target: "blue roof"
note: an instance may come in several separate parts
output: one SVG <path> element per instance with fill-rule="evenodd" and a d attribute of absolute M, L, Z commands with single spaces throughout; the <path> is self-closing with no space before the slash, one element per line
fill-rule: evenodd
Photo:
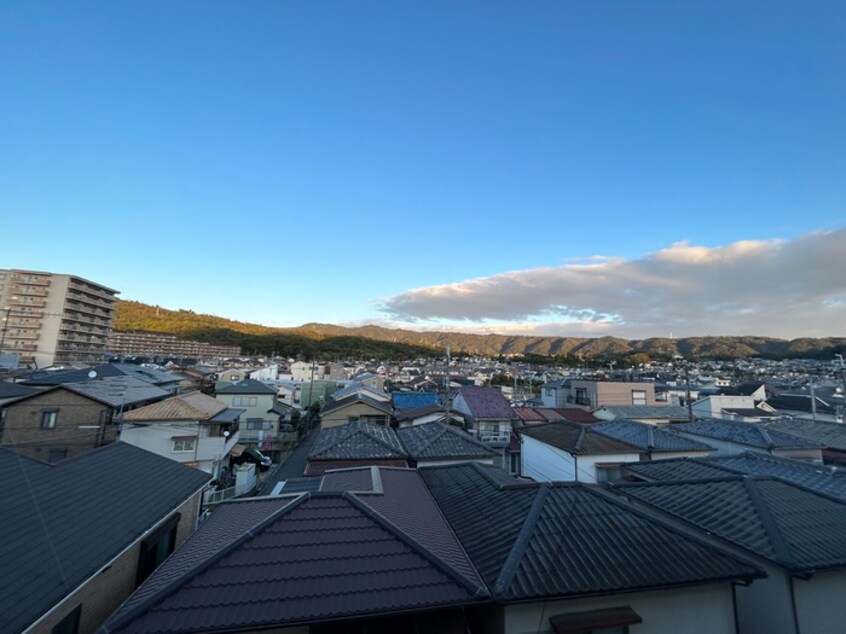
<path fill-rule="evenodd" d="M 433 392 L 401 392 L 393 394 L 394 409 L 412 409 L 438 403 L 438 395 Z"/>

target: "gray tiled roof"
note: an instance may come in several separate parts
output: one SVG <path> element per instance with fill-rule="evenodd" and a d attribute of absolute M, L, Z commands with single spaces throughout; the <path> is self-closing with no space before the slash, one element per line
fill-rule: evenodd
<path fill-rule="evenodd" d="M 392 428 L 363 422 L 353 422 L 335 427 L 329 427 L 321 430 L 309 455 L 309 460 L 349 460 L 372 459 L 407 459 L 407 454 L 395 432 Z"/>
<path fill-rule="evenodd" d="M 258 395 L 271 394 L 275 395 L 277 390 L 266 384 L 254 379 L 246 379 L 239 382 L 226 385 L 215 390 L 216 394 L 247 394 Z"/>
<path fill-rule="evenodd" d="M 115 443 L 74 458 L 50 465 L 23 457 L 0 447 L 0 470 L 7 485 L 0 492 L 0 506 L 6 519 L 0 526 L 0 585 L 8 590 L 0 594 L 0 632 L 19 632 L 61 600 L 204 486 L 210 475 L 125 443 Z"/>
<path fill-rule="evenodd" d="M 492 419 L 509 420 L 517 418 L 508 401 L 499 390 L 493 388 L 473 386 L 465 386 L 459 389 L 459 393 L 464 399 L 472 416 L 476 419 Z"/>
<path fill-rule="evenodd" d="M 468 458 L 490 458 L 497 453 L 487 447 L 462 430 L 439 422 L 431 422 L 423 424 L 400 428 L 396 432 L 402 445 L 406 448 L 408 455 L 416 460 L 425 460 Z"/>
<path fill-rule="evenodd" d="M 222 504 L 179 551 L 170 558 L 108 622 L 103 632 L 168 633 L 265 628 L 466 605 L 488 600 L 487 591 L 415 471 L 379 475 L 385 485 L 385 494 L 307 493 L 292 497 L 259 498 Z"/>
<path fill-rule="evenodd" d="M 131 376 L 154 385 L 174 384 L 186 378 L 179 375 L 167 373 L 154 368 L 149 368 L 133 364 L 114 363 L 112 364 L 103 364 L 90 368 L 40 372 L 35 374 L 29 379 L 24 382 L 29 385 L 55 385 L 67 383 L 76 383 L 92 380 L 89 374 L 93 371 L 96 375 L 95 379 L 100 379 L 108 377 Z"/>
<path fill-rule="evenodd" d="M 775 430 L 797 436 L 814 441 L 822 446 L 840 451 L 846 451 L 846 425 L 837 423 L 801 420 L 787 420 L 773 422 L 766 425 L 767 430 Z"/>
<path fill-rule="evenodd" d="M 379 401 L 364 395 L 357 393 L 335 401 L 326 404 L 321 411 L 321 415 L 324 415 L 352 404 L 358 402 L 364 403 L 389 415 L 393 412 L 389 403 Z"/>
<path fill-rule="evenodd" d="M 781 394 L 767 399 L 766 403 L 773 408 L 777 410 L 790 411 L 795 411 L 811 413 L 814 409 L 810 395 L 792 394 Z M 836 408 L 825 402 L 817 396 L 813 397 L 816 404 L 816 412 L 823 414 L 836 414 Z"/>
<path fill-rule="evenodd" d="M 496 599 L 504 602 L 598 594 L 607 594 L 755 577 L 762 574 L 751 565 L 706 545 L 697 539 L 645 515 L 596 488 L 574 483 L 496 485 L 475 465 L 423 468 L 420 472 L 445 515 Z"/>
<path fill-rule="evenodd" d="M 546 424 L 523 428 L 517 431 L 520 435 L 527 436 L 568 452 L 574 455 L 587 455 L 636 453 L 640 451 L 637 447 L 602 434 L 593 429 L 593 425 L 586 425 L 561 421 Z"/>
<path fill-rule="evenodd" d="M 637 483 L 613 485 L 619 492 L 648 504 L 794 573 L 846 567 L 846 503 L 773 478 L 747 476 L 704 480 Z"/>
<path fill-rule="evenodd" d="M 757 448 L 770 449 L 819 448 L 820 444 L 806 439 L 755 423 L 714 419 L 708 419 L 684 423 L 675 423 L 668 427 L 673 431 L 722 440 Z"/>
<path fill-rule="evenodd" d="M 714 456 L 705 458 L 664 460 L 627 464 L 627 470 L 644 479 L 654 481 L 704 479 L 729 476 L 736 474 L 772 476 L 846 501 L 846 471 L 836 469 L 819 464 L 784 458 L 757 452 L 745 452 L 741 454 L 718 457 Z"/>
<path fill-rule="evenodd" d="M 616 420 L 592 425 L 592 429 L 599 433 L 634 446 L 643 451 L 650 450 L 654 452 L 679 452 L 683 451 L 698 452 L 709 452 L 713 449 L 706 444 L 656 427 L 647 423 L 625 420 Z"/>
<path fill-rule="evenodd" d="M 689 414 L 687 408 L 676 405 L 631 405 L 627 406 L 613 405 L 607 405 L 600 408 L 611 413 L 618 419 L 643 419 L 676 420 L 681 421 L 688 420 Z"/>
<path fill-rule="evenodd" d="M 137 403 L 158 400 L 172 396 L 170 392 L 133 376 L 113 376 L 76 383 L 63 384 L 65 388 L 75 392 L 95 399 L 116 408 L 122 405 L 131 405 Z"/>

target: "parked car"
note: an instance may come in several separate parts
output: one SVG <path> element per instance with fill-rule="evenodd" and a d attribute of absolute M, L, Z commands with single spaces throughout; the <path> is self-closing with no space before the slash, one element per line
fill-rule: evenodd
<path fill-rule="evenodd" d="M 231 459 L 231 464 L 236 465 L 247 463 L 251 463 L 256 465 L 260 471 L 268 471 L 272 464 L 271 459 L 263 454 L 258 449 L 252 448 L 246 448 L 240 455 Z"/>

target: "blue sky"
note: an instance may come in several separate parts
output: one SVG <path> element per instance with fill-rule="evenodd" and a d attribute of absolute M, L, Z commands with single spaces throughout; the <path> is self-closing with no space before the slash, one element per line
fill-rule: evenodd
<path fill-rule="evenodd" d="M 216 2 L 5 2 L 0 8 L 0 233 L 0 266 L 75 273 L 117 288 L 125 298 L 274 325 L 296 325 L 310 321 L 512 332 L 635 336 L 712 334 L 845 335 L 846 289 L 840 275 L 818 273 L 846 268 L 846 106 L 846 6 L 841 2 L 467 2 Z"/>

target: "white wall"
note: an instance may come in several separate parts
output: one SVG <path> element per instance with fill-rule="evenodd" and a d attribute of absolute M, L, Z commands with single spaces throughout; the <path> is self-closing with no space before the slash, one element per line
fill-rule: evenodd
<path fill-rule="evenodd" d="M 618 607 L 630 607 L 643 619 L 643 623 L 628 626 L 631 634 L 735 634 L 732 596 L 730 583 L 707 585 L 640 593 L 605 596 L 590 598 L 511 605 L 505 607 L 505 634 L 525 634 L 552 631 L 549 621 L 550 616 Z"/>
<path fill-rule="evenodd" d="M 531 478 L 536 481 L 575 481 L 575 467 L 573 457 L 565 451 L 558 449 L 540 441 L 525 435 L 521 435 L 521 476 Z"/>

